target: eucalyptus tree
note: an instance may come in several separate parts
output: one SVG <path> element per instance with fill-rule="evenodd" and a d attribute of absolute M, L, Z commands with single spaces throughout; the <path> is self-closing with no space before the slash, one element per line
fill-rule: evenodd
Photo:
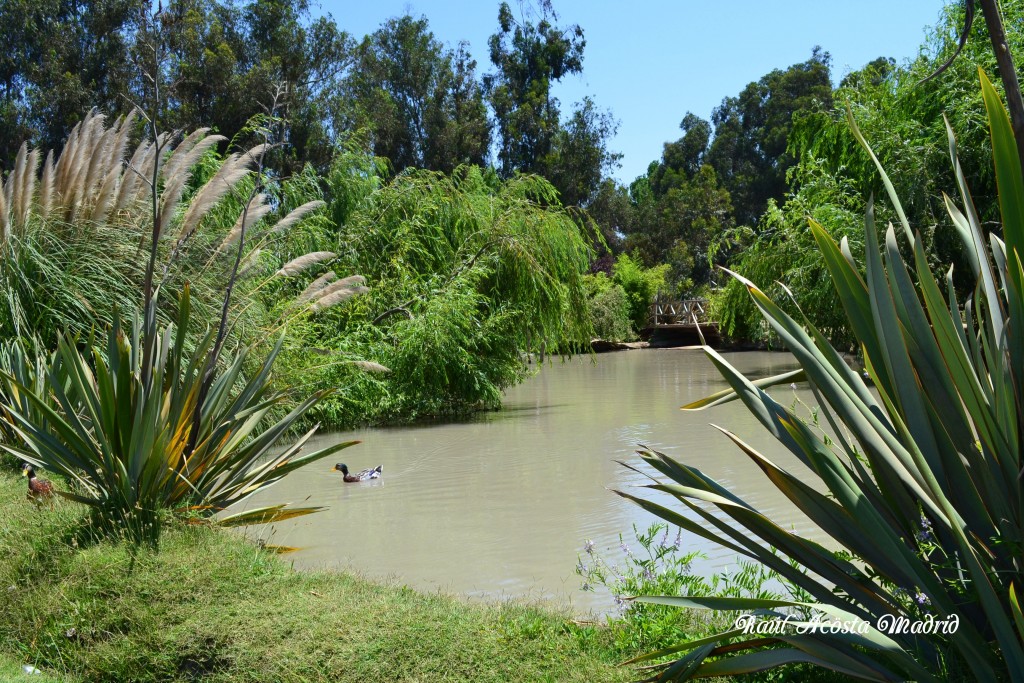
<path fill-rule="evenodd" d="M 21 142 L 29 138 L 44 148 L 57 148 L 92 107 L 111 113 L 130 110 L 125 96 L 138 90 L 139 78 L 133 59 L 135 40 L 144 13 L 151 4 L 145 0 L 97 0 L 92 2 L 49 0 L 4 0 L 0 5 L 0 35 L 4 48 L 0 53 L 0 165 L 10 170 Z"/>
<path fill-rule="evenodd" d="M 500 5 L 498 19 L 500 30 L 489 38 L 490 55 L 495 71 L 484 76 L 484 88 L 496 119 L 499 172 L 509 178 L 516 172 L 537 173 L 551 180 L 565 205 L 586 205 L 596 193 L 604 173 L 618 163 L 619 155 L 608 150 L 606 142 L 617 131 L 617 122 L 609 113 L 599 110 L 589 97 L 577 105 L 568 121 L 563 123 L 559 100 L 552 95 L 552 86 L 567 76 L 582 73 L 585 42 L 583 29 L 578 25 L 558 26 L 558 17 L 550 0 L 540 0 L 535 18 L 527 15 L 532 6 L 523 6 L 523 14 L 517 19 L 507 2 Z"/>
<path fill-rule="evenodd" d="M 330 16 L 312 19 L 309 0 L 253 0 L 243 5 L 219 0 L 170 0 L 165 10 L 160 35 L 172 59 L 169 69 L 165 119 L 169 125 L 183 129 L 210 126 L 232 139 L 254 115 L 266 113 L 269 103 L 276 98 L 280 113 L 288 122 L 282 161 L 286 171 L 295 170 L 308 160 L 321 169 L 328 167 L 336 131 L 331 115 L 338 79 L 348 65 L 351 41 Z"/>
<path fill-rule="evenodd" d="M 373 154 L 388 159 L 396 172 L 411 167 L 449 172 L 461 164 L 485 165 L 490 145 L 490 125 L 481 85 L 476 76 L 476 63 L 469 54 L 467 44 L 461 43 L 454 49 L 446 48 L 429 29 L 428 19 L 406 15 L 388 20 L 374 33 L 365 37 L 354 51 L 354 65 L 344 80 L 345 106 L 351 127 L 368 129 Z"/>
<path fill-rule="evenodd" d="M 735 97 L 727 97 L 713 112 L 714 137 L 706 153 L 707 160 L 715 169 L 719 177 L 732 196 L 738 223 L 754 226 L 770 198 L 781 200 L 787 189 L 786 172 L 796 161 L 787 153 L 788 141 L 794 120 L 805 113 L 831 107 L 830 55 L 816 46 L 809 59 L 785 69 L 775 69 L 758 80 L 749 84 Z"/>

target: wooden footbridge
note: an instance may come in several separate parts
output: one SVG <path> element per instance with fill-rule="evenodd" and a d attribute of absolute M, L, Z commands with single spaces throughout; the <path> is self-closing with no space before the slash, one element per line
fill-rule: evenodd
<path fill-rule="evenodd" d="M 644 336 L 648 336 L 652 346 L 679 346 L 705 343 L 712 344 L 719 342 L 719 331 L 718 324 L 709 318 L 707 312 L 707 300 L 700 299 L 673 300 L 659 295 L 650 306 L 647 328 L 643 330 Z"/>

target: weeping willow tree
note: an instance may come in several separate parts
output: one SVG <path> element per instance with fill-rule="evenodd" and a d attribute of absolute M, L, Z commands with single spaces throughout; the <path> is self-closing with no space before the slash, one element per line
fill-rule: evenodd
<path fill-rule="evenodd" d="M 320 406 L 317 418 L 334 425 L 457 414 L 499 406 L 502 390 L 525 377 L 524 352 L 560 349 L 590 341 L 591 334 L 583 277 L 594 254 L 575 218 L 559 207 L 552 186 L 539 177 L 522 176 L 501 182 L 470 166 L 449 175 L 426 171 L 408 171 L 383 184 L 364 162 L 355 168 L 336 169 L 329 177 L 341 188 L 328 213 L 345 220 L 322 249 L 337 256 L 305 268 L 291 279 L 297 292 L 330 287 L 335 270 L 365 274 L 368 294 L 341 306 L 308 315 L 286 361 L 293 368 L 289 380 L 307 389 L 325 385 L 347 387 L 340 396 Z M 347 155 L 339 163 L 353 163 Z"/>

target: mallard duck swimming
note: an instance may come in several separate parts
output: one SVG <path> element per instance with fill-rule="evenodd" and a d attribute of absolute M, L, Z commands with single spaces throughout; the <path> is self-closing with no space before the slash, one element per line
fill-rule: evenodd
<path fill-rule="evenodd" d="M 342 463 L 335 464 L 334 469 L 343 472 L 343 481 L 350 483 L 380 478 L 382 475 L 382 465 L 372 468 L 365 469 L 355 474 L 350 474 L 346 464 Z"/>
<path fill-rule="evenodd" d="M 22 466 L 24 476 L 28 477 L 28 496 L 30 500 L 37 501 L 50 498 L 54 491 L 52 483 L 48 480 L 38 478 L 33 467 L 30 463 L 26 462 Z"/>

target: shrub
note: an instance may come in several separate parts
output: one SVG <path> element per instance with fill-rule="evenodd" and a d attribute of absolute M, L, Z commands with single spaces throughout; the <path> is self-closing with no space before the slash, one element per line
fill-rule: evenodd
<path fill-rule="evenodd" d="M 630 303 L 625 291 L 621 286 L 609 280 L 605 273 L 600 272 L 586 276 L 589 314 L 596 337 L 603 340 L 616 341 L 624 341 L 634 339 L 636 334 L 632 327 L 630 313 Z"/>
<path fill-rule="evenodd" d="M 623 289 L 629 302 L 630 312 L 630 319 L 635 329 L 639 330 L 647 327 L 650 306 L 656 294 L 665 287 L 666 279 L 670 266 L 665 264 L 645 269 L 639 259 L 624 253 L 618 256 L 612 268 L 612 280 Z"/>

